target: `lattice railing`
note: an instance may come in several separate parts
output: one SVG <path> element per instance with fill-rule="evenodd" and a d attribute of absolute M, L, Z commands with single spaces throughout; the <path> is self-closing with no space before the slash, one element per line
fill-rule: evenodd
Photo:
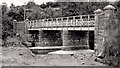
<path fill-rule="evenodd" d="M 28 28 L 34 28 L 47 27 L 75 27 L 79 26 L 84 27 L 94 27 L 95 19 L 95 15 L 93 14 L 91 15 L 85 15 L 75 16 L 67 17 L 53 18 L 46 19 L 36 20 L 28 21 L 27 24 Z"/>

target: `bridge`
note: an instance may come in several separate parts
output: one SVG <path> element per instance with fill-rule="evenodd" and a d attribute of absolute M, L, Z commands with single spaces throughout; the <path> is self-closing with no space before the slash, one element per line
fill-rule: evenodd
<path fill-rule="evenodd" d="M 99 52 L 103 51 L 105 46 L 104 45 L 107 29 L 106 30 L 107 26 L 106 24 L 109 24 L 109 22 L 115 22 L 116 20 L 116 16 L 114 10 L 115 8 L 111 5 L 109 5 L 104 8 L 105 11 L 103 11 L 100 9 L 99 9 L 93 12 L 96 14 L 86 15 L 82 15 L 66 17 L 53 18 L 37 20 L 33 20 L 31 21 L 27 20 L 24 22 L 18 22 L 15 24 L 14 22 L 14 26 L 16 33 L 21 33 L 22 36 L 24 31 L 22 30 L 27 30 L 24 32 L 27 32 L 29 36 L 34 38 L 35 46 L 42 47 L 53 47 L 53 48 L 57 46 L 58 47 L 62 47 L 63 50 L 68 50 L 85 49 L 90 49 L 94 50 L 95 48 Z M 29 37 L 28 40 L 29 41 L 30 41 Z M 22 27 L 25 26 L 25 28 Z"/>
<path fill-rule="evenodd" d="M 61 46 L 65 48 L 66 48 L 66 46 L 70 48 L 66 50 L 73 49 L 87 49 L 89 48 L 94 49 L 94 34 L 95 26 L 94 28 L 95 24 L 95 15 L 93 14 L 90 15 L 82 15 L 76 16 L 64 17 L 54 18 L 44 19 L 38 20 L 26 21 L 27 23 L 26 27 L 29 32 L 29 34 L 35 35 L 37 39 L 36 46 Z"/>

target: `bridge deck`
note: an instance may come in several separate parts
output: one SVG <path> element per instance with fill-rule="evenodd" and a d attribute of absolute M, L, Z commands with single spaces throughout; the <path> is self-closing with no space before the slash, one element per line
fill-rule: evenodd
<path fill-rule="evenodd" d="M 28 28 L 28 30 L 64 30 L 62 29 L 71 30 L 80 30 L 89 31 L 87 30 L 91 31 L 95 30 L 95 27 L 88 27 L 90 28 L 86 27 L 67 27 L 63 28 L 61 27 L 57 28 L 55 27 L 53 28 Z"/>

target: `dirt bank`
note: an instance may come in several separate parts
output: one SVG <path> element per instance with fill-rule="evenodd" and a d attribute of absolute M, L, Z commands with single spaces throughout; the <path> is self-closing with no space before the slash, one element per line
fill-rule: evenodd
<path fill-rule="evenodd" d="M 3 47 L 2 50 L 3 55 L 2 60 L 3 65 L 6 66 L 6 65 L 9 66 L 18 66 L 25 65 L 40 66 L 81 66 L 81 65 L 85 66 L 83 65 L 92 66 L 90 65 L 95 66 L 105 66 L 105 64 L 99 63 L 94 61 L 95 57 L 93 53 L 94 52 L 89 52 L 80 50 L 80 52 L 74 55 L 70 55 L 56 54 L 40 55 L 38 55 L 34 57 L 33 57 L 29 51 L 26 47 L 8 47 L 10 48 Z"/>

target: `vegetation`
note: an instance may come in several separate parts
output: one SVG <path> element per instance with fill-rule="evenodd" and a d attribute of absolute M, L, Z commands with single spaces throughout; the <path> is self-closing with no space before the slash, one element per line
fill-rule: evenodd
<path fill-rule="evenodd" d="M 31 1 L 27 3 L 27 5 L 18 6 L 14 6 L 12 3 L 10 7 L 11 8 L 7 13 L 8 16 L 14 18 L 12 19 L 16 19 L 18 21 L 22 21 L 24 16 L 24 8 L 25 10 L 25 14 L 27 15 L 25 15 L 27 19 L 32 20 L 40 19 L 45 18 L 49 18 L 53 17 L 52 18 L 56 17 L 67 16 L 72 16 L 84 14 L 93 14 L 93 13 L 96 9 L 101 8 L 101 9 L 110 3 L 106 2 L 100 2 L 102 3 L 96 2 L 98 3 L 94 2 L 89 3 L 91 2 L 49 2 L 45 4 L 44 3 L 40 5 L 36 5 L 36 4 L 35 2 L 31 2 Z"/>
<path fill-rule="evenodd" d="M 7 6 L 8 5 L 2 5 L 2 17 L 1 15 L 2 21 L 2 26 L 3 24 L 2 31 L 3 32 L 2 35 L 3 39 L 5 40 L 6 37 L 12 35 L 10 34 L 14 34 L 12 29 L 13 27 L 13 20 L 22 21 L 24 20 L 24 9 L 25 11 L 25 18 L 31 20 L 36 20 L 46 18 L 54 18 L 58 17 L 73 16 L 78 15 L 89 14 L 93 14 L 94 11 L 99 8 L 102 9 L 107 5 L 110 3 L 106 2 L 49 2 L 45 4 L 44 3 L 40 5 L 38 5 L 34 2 L 31 1 L 27 3 L 27 5 L 16 6 L 13 4 L 12 3 L 9 10 Z M 119 4 L 115 3 L 115 5 L 119 6 Z"/>

